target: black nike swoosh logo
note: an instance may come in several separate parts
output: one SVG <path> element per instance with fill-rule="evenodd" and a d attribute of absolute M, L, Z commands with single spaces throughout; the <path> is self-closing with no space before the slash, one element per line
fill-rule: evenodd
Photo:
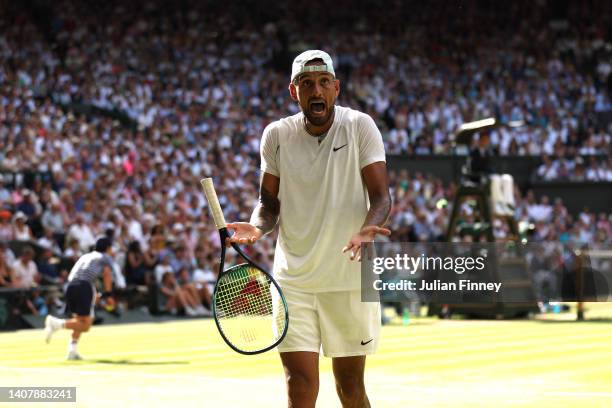
<path fill-rule="evenodd" d="M 339 147 L 334 147 L 333 150 L 335 152 L 341 149 L 346 146 L 348 145 L 346 144 Z"/>
<path fill-rule="evenodd" d="M 373 338 L 365 342 L 363 341 L 361 341 L 361 345 L 363 346 L 368 344 L 369 343 L 373 341 Z"/>

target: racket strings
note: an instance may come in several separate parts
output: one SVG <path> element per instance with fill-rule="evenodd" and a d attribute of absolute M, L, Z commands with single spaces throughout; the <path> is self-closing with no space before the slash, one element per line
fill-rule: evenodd
<path fill-rule="evenodd" d="M 279 299 L 277 287 L 271 283 L 267 275 L 255 267 L 248 265 L 241 265 L 231 269 L 219 280 L 215 293 L 215 316 L 226 339 L 239 349 L 246 351 L 254 351 L 266 348 L 278 340 L 282 334 L 286 321 L 284 310 L 280 311 L 275 304 L 275 299 Z"/>

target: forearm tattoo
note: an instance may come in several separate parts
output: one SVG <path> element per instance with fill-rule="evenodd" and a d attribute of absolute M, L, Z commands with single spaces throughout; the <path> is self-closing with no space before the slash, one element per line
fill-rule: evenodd
<path fill-rule="evenodd" d="M 254 210 L 251 217 L 250 223 L 261 230 L 266 234 L 272 231 L 276 225 L 278 221 L 280 210 L 280 203 L 277 197 L 264 188 L 262 187 L 260 191 L 259 203 Z"/>
<path fill-rule="evenodd" d="M 374 225 L 379 226 L 383 226 L 387 223 L 389 215 L 391 208 L 391 199 L 390 194 L 372 197 L 370 203 L 370 207 L 365 220 L 363 226 L 370 226 Z"/>

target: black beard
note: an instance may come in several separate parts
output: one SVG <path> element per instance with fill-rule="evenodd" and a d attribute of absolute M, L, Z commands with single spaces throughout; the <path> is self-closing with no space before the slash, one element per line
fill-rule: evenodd
<path fill-rule="evenodd" d="M 332 104 L 332 106 L 326 109 L 326 114 L 323 116 L 314 116 L 310 114 L 310 110 L 303 110 L 303 112 L 308 122 L 316 126 L 321 126 L 325 124 L 329 121 L 333 114 L 334 110 L 334 106 Z"/>

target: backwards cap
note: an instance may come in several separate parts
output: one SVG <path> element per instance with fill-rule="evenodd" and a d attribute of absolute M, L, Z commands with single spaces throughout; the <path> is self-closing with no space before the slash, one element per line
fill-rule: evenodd
<path fill-rule="evenodd" d="M 331 74 L 335 77 L 335 73 L 332 60 L 329 54 L 320 50 L 308 50 L 298 55 L 293 61 L 291 77 L 291 83 L 300 75 L 307 72 L 327 72 Z M 321 59 L 324 65 L 312 65 L 308 66 L 305 64 L 315 59 Z"/>

